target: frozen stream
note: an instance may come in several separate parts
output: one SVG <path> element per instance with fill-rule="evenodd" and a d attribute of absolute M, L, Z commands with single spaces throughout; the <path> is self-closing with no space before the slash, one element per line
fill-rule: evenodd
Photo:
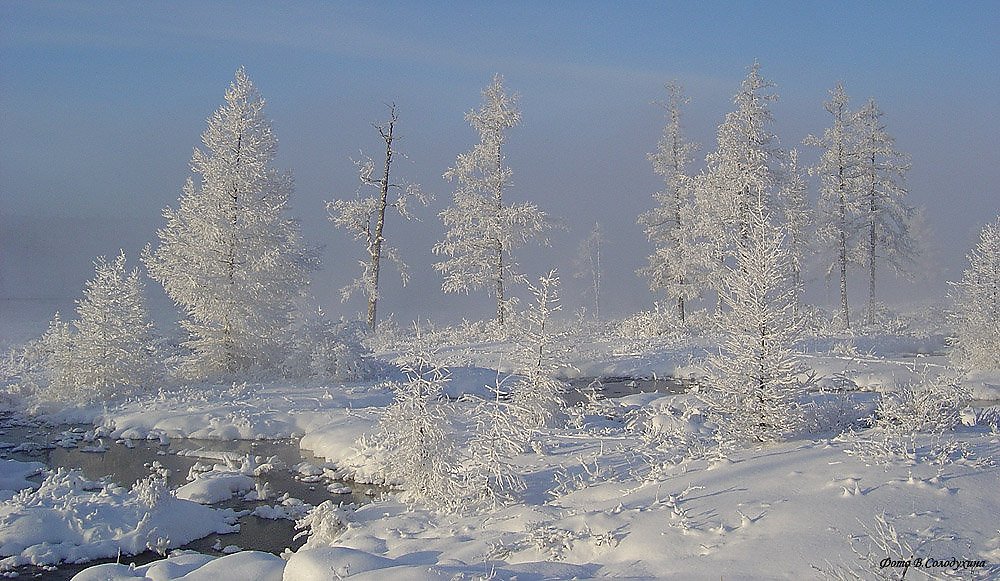
<path fill-rule="evenodd" d="M 259 491 L 266 486 L 267 496 L 262 500 L 245 500 L 239 494 L 228 500 L 211 505 L 216 508 L 232 508 L 239 511 L 252 511 L 259 506 L 275 506 L 286 495 L 314 506 L 328 499 L 337 502 L 362 504 L 371 500 L 372 495 L 380 493 L 379 489 L 347 482 L 333 487 L 349 488 L 350 492 L 334 494 L 328 488 L 334 481 L 322 475 L 305 476 L 292 468 L 304 462 L 320 468 L 326 463 L 299 449 L 297 440 L 228 441 L 187 439 L 119 441 L 92 436 L 91 427 L 80 425 L 47 426 L 12 416 L 0 416 L 0 458 L 42 462 L 51 468 L 79 468 L 89 480 L 107 479 L 126 488 L 150 473 L 150 465 L 155 461 L 169 470 L 168 481 L 173 489 L 187 483 L 188 472 L 198 464 L 202 467 L 225 463 L 225 457 L 237 462 L 248 454 L 275 465 L 276 469 L 265 472 L 254 479 Z M 248 514 L 239 518 L 240 531 L 229 534 L 214 534 L 182 547 L 220 556 L 226 547 L 264 551 L 279 554 L 286 548 L 295 550 L 304 542 L 304 538 L 295 539 L 294 523 L 287 519 L 267 519 Z M 50 579 L 69 579 L 79 570 L 102 561 L 80 565 L 65 565 L 54 571 L 25 566 L 17 571 L 22 576 Z M 151 552 L 122 558 L 124 562 L 144 563 L 161 557 Z"/>

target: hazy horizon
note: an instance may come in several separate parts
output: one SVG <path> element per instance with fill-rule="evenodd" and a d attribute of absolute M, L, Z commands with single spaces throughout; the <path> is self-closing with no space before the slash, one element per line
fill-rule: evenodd
<path fill-rule="evenodd" d="M 267 101 L 280 147 L 276 168 L 292 170 L 297 184 L 291 207 L 309 243 L 324 246 L 322 269 L 312 279 L 317 302 L 332 314 L 354 317 L 364 309 L 360 297 L 341 305 L 337 290 L 356 276 L 361 247 L 327 220 L 323 201 L 353 196 L 358 182 L 352 158 L 380 155 L 379 138 L 370 125 L 385 118 L 389 101 L 399 109 L 400 150 L 408 157 L 393 166 L 395 177 L 419 183 L 437 198 L 412 224 L 391 220 L 387 233 L 411 267 L 412 282 L 403 290 L 393 269 L 386 269 L 380 313 L 404 322 L 416 317 L 488 319 L 493 311 L 486 294 L 443 295 L 430 247 L 445 234 L 437 213 L 450 203 L 453 187 L 440 176 L 477 138 L 463 115 L 480 104 L 480 91 L 497 72 L 520 97 L 524 125 L 511 131 L 506 154 L 515 177 L 509 200 L 533 202 L 566 225 L 547 248 L 528 247 L 517 256 L 528 277 L 558 267 L 569 309 L 583 305 L 571 265 L 579 244 L 598 220 L 607 236 L 603 311 L 613 316 L 651 307 L 654 297 L 636 273 L 651 249 L 636 220 L 660 185 L 645 156 L 655 148 L 664 124 L 663 111 L 651 102 L 665 98 L 664 83 L 676 79 L 691 98 L 682 119 L 687 137 L 701 144 L 694 170 L 715 146 L 715 130 L 754 59 L 780 98 L 772 109 L 783 148 L 799 147 L 803 164 L 812 164 L 820 152 L 800 144 L 805 135 L 821 133 L 830 121 L 822 106 L 833 84 L 842 80 L 855 108 L 872 96 L 878 101 L 897 149 L 912 156 L 909 203 L 925 208 L 935 251 L 918 266 L 915 282 L 897 280 L 885 269 L 878 282 L 886 302 L 943 299 L 947 281 L 958 278 L 980 229 L 998 214 L 1000 77 L 997 10 L 989 3 L 934 4 L 846 2 L 829 7 L 805 3 L 631 3 L 621 7 L 597 2 L 514 3 L 503 5 L 438 3 L 292 4 L 179 2 L 169 4 L 11 2 L 0 4 L 0 200 L 0 298 L 78 298 L 96 257 L 126 251 L 133 266 L 146 242 L 155 244 L 163 207 L 175 206 L 207 118 L 220 104 L 236 69 L 243 65 Z M 824 305 L 834 302 L 817 269 L 811 270 L 810 297 Z M 866 299 L 861 272 L 853 274 L 852 307 L 860 308 Z M 147 282 L 155 303 L 166 304 L 159 285 Z"/>

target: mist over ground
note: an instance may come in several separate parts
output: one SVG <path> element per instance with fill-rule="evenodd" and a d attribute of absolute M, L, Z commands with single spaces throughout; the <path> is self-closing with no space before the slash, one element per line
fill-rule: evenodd
<path fill-rule="evenodd" d="M 886 302 L 938 301 L 961 272 L 978 232 L 998 212 L 1000 71 L 996 64 L 998 15 L 990 4 L 933 5 L 842 3 L 832 7 L 798 3 L 629 4 L 626 8 L 589 2 L 487 5 L 367 3 L 363 6 L 302 2 L 280 7 L 261 3 L 178 3 L 163 5 L 10 2 L 0 6 L 0 299 L 41 299 L 69 306 L 93 273 L 92 260 L 125 249 L 132 264 L 163 222 L 161 210 L 176 203 L 208 116 L 218 107 L 236 68 L 243 64 L 265 97 L 279 142 L 278 166 L 293 171 L 297 185 L 291 206 L 309 243 L 323 246 L 322 269 L 313 276 L 313 294 L 326 311 L 352 318 L 364 309 L 361 297 L 342 305 L 337 290 L 356 276 L 361 247 L 327 221 L 323 201 L 354 196 L 358 182 L 352 158 L 380 154 L 380 139 L 370 124 L 385 118 L 389 101 L 398 106 L 401 159 L 393 168 L 396 177 L 420 184 L 437 198 L 415 223 L 390 222 L 387 231 L 412 269 L 407 289 L 386 269 L 380 309 L 404 323 L 420 316 L 446 320 L 489 318 L 494 307 L 485 294 L 443 295 L 430 247 L 445 234 L 437 214 L 450 202 L 453 186 L 440 176 L 477 138 L 463 115 L 480 104 L 480 91 L 497 71 L 521 98 L 523 125 L 511 131 L 506 153 L 515 178 L 509 201 L 534 201 L 566 227 L 553 234 L 549 248 L 528 247 L 516 255 L 524 273 L 534 277 L 554 267 L 561 271 L 568 308 L 583 306 L 579 280 L 572 279 L 572 258 L 596 221 L 605 231 L 605 312 L 612 317 L 652 306 L 654 297 L 636 274 L 651 248 L 636 221 L 660 185 L 647 160 L 664 126 L 662 110 L 651 102 L 665 98 L 664 83 L 676 79 L 691 98 L 682 119 L 687 136 L 700 144 L 695 170 L 715 144 L 715 134 L 749 65 L 756 59 L 780 98 L 772 109 L 783 148 L 800 147 L 803 164 L 814 163 L 819 151 L 799 145 L 808 133 L 820 133 L 830 123 L 822 105 L 835 82 L 843 81 L 855 108 L 870 96 L 877 98 L 898 149 L 912 156 L 909 203 L 926 208 L 931 250 L 915 271 L 916 283 L 883 276 L 878 284 Z M 836 302 L 818 270 L 812 268 L 808 298 L 823 305 Z M 147 284 L 155 309 L 170 310 L 158 284 Z M 851 301 L 862 306 L 864 275 L 857 273 Z"/>

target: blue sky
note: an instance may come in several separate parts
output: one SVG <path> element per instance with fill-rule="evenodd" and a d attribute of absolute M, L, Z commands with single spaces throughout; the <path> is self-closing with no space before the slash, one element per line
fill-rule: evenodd
<path fill-rule="evenodd" d="M 652 102 L 663 97 L 663 83 L 676 78 L 692 98 L 683 120 L 689 137 L 702 144 L 701 157 L 714 145 L 714 133 L 750 63 L 758 59 L 764 75 L 776 84 L 775 128 L 786 148 L 798 146 L 805 134 L 820 132 L 828 124 L 821 104 L 836 81 L 843 81 L 856 106 L 870 96 L 878 99 L 899 149 L 912 155 L 911 202 L 927 208 L 937 250 L 921 267 L 921 286 L 884 281 L 891 299 L 929 298 L 943 293 L 945 279 L 957 277 L 978 229 L 998 213 L 1000 109 L 1000 5 L 995 2 L 354 2 L 7 2 L 0 2 L 0 297 L 75 297 L 91 272 L 90 261 L 123 247 L 133 257 L 145 242 L 154 240 L 162 208 L 175 203 L 188 170 L 190 154 L 237 67 L 244 64 L 266 98 L 280 143 L 279 166 L 294 171 L 297 187 L 294 208 L 310 241 L 326 246 L 324 269 L 313 285 L 320 301 L 349 316 L 359 304 L 337 305 L 334 290 L 353 276 L 356 248 L 325 221 L 322 201 L 354 194 L 356 180 L 351 159 L 362 150 L 376 152 L 378 141 L 370 123 L 384 117 L 386 101 L 398 104 L 406 160 L 396 171 L 438 196 L 420 223 L 398 228 L 415 279 L 406 293 L 391 288 L 385 302 L 405 320 L 422 313 L 489 316 L 486 299 L 441 297 L 428 248 L 442 235 L 436 214 L 450 198 L 451 186 L 439 176 L 476 138 L 462 114 L 479 103 L 479 91 L 497 71 L 520 96 L 525 124 L 512 132 L 508 154 L 515 178 L 512 200 L 532 200 L 566 223 L 549 250 L 525 253 L 523 268 L 531 274 L 559 266 L 569 286 L 570 257 L 595 220 L 602 221 L 609 238 L 608 298 L 623 312 L 650 306 L 652 298 L 634 272 L 650 249 L 634 223 L 658 186 L 644 155 L 655 147 L 664 120 Z M 818 301 L 827 298 L 821 279 L 813 285 Z M 817 152 L 804 150 L 803 160 L 812 162 Z"/>

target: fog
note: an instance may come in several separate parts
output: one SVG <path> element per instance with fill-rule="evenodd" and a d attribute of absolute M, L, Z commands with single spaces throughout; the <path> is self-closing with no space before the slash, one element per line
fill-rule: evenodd
<path fill-rule="evenodd" d="M 828 126 L 822 103 L 836 81 L 843 81 L 855 107 L 875 96 L 899 150 L 912 156 L 909 203 L 927 210 L 931 251 L 916 268 L 916 284 L 883 274 L 879 286 L 888 302 L 939 300 L 959 273 L 980 228 L 998 214 L 1000 99 L 996 11 L 988 4 L 843 3 L 833 7 L 798 3 L 631 3 L 619 8 L 606 3 L 418 4 L 365 3 L 356 5 L 295 2 L 288 8 L 256 3 L 5 3 L 0 9 L 0 298 L 69 300 L 79 295 L 97 257 L 124 249 L 133 261 L 162 224 L 161 209 L 176 203 L 207 118 L 218 106 L 237 66 L 244 65 L 266 99 L 280 145 L 277 167 L 293 171 L 297 185 L 291 208 L 309 242 L 323 247 L 323 268 L 313 278 L 313 295 L 328 312 L 353 317 L 364 309 L 360 297 L 342 305 L 337 290 L 356 276 L 361 247 L 327 221 L 323 201 L 355 195 L 358 183 L 353 162 L 363 151 L 377 157 L 381 141 L 370 123 L 384 119 L 389 101 L 399 108 L 400 150 L 408 156 L 393 166 L 394 174 L 437 196 L 416 223 L 389 222 L 387 236 L 411 267 L 412 281 L 402 290 L 392 269 L 386 269 L 380 313 L 395 313 L 396 320 L 482 318 L 494 312 L 485 294 L 443 295 L 430 248 L 444 235 L 437 213 L 449 203 L 453 187 L 440 176 L 478 137 L 462 117 L 481 102 L 479 91 L 497 71 L 521 98 L 523 125 L 511 131 L 506 154 L 515 179 L 509 201 L 533 201 L 563 224 L 545 248 L 529 247 L 515 257 L 529 277 L 558 267 L 570 309 L 584 305 L 571 260 L 596 221 L 606 235 L 604 299 L 609 316 L 651 307 L 655 298 L 636 274 L 651 249 L 636 222 L 660 184 L 647 161 L 665 122 L 654 101 L 665 97 L 664 83 L 677 79 L 691 98 L 683 119 L 687 136 L 702 145 L 698 160 L 714 147 L 714 134 L 750 64 L 757 58 L 780 98 L 772 109 L 783 147 L 801 147 L 803 163 L 813 163 L 819 152 L 799 146 L 803 138 Z M 836 298 L 814 268 L 809 296 L 822 304 Z M 148 284 L 154 304 L 167 304 L 157 283 Z M 860 286 L 851 294 L 855 307 L 864 303 Z"/>

